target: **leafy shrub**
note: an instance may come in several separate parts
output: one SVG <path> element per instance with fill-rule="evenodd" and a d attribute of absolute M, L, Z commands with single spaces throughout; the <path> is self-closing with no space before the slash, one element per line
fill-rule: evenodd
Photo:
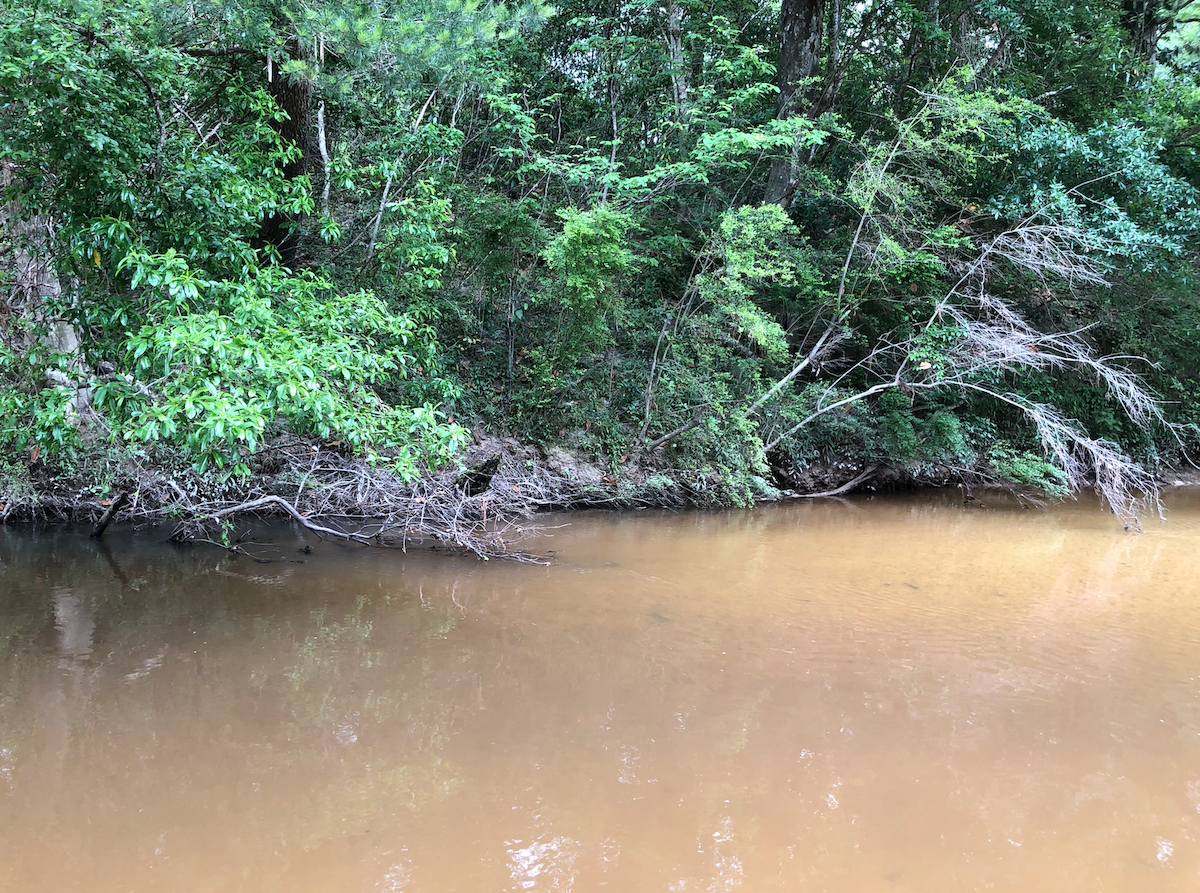
<path fill-rule="evenodd" d="M 176 256 L 134 252 L 124 261 L 133 289 L 145 289 L 145 311 L 125 339 L 118 372 L 96 388 L 95 405 L 107 411 L 130 443 L 172 442 L 194 456 L 200 471 L 213 466 L 247 472 L 246 460 L 258 447 L 271 424 L 284 423 L 295 433 L 330 440 L 353 452 L 386 461 L 408 478 L 417 474 L 422 463 L 438 464 L 448 459 L 467 436 L 463 427 L 445 422 L 434 405 L 392 406 L 382 400 L 375 388 L 410 374 L 416 365 L 413 351 L 429 351 L 432 332 L 395 313 L 371 293 L 339 294 L 325 279 L 310 273 L 293 276 L 280 268 L 255 269 L 241 282 L 207 280 Z"/>
<path fill-rule="evenodd" d="M 1045 459 L 1030 452 L 1017 450 L 1001 440 L 990 449 L 988 456 L 991 466 L 1002 480 L 1028 485 L 1036 488 L 1056 497 L 1062 497 L 1068 495 L 1067 478 L 1063 471 Z"/>

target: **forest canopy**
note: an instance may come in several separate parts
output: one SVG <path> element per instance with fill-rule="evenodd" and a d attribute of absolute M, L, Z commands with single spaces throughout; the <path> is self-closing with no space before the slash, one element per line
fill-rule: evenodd
<path fill-rule="evenodd" d="M 494 3 L 471 0 L 389 0 L 371 5 L 240 0 L 0 3 L 0 166 L 0 474 L 15 476 L 36 465 L 99 474 L 96 455 L 183 467 L 224 482 L 255 474 L 263 450 L 286 433 L 391 469 L 408 481 L 457 460 L 474 432 L 501 434 L 544 449 L 565 448 L 699 503 L 739 503 L 813 481 L 813 469 L 887 467 L 908 482 L 1006 483 L 1060 495 L 1094 483 L 1122 516 L 1159 469 L 1183 462 L 1197 439 L 1200 351 L 1196 232 L 1200 225 L 1200 5 L 1187 0 L 844 2 L 840 0 Z"/>

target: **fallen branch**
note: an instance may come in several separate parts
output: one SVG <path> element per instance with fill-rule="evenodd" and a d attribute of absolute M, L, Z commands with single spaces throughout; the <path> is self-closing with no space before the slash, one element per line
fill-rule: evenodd
<path fill-rule="evenodd" d="M 803 498 L 810 499 L 835 497 L 840 496 L 852 490 L 866 480 L 878 470 L 878 464 L 873 464 L 866 469 L 850 481 L 835 489 L 816 493 L 805 493 L 795 494 L 795 498 Z"/>
<path fill-rule="evenodd" d="M 218 521 L 231 515 L 261 510 L 271 506 L 279 508 L 307 529 L 320 535 L 326 535 L 370 545 L 373 538 L 357 533 L 348 533 L 313 523 L 290 503 L 278 496 L 267 496 L 214 512 L 207 517 L 211 520 Z"/>
<path fill-rule="evenodd" d="M 90 538 L 97 539 L 103 536 L 106 529 L 119 510 L 125 505 L 129 498 L 128 493 L 123 491 L 118 494 L 109 505 L 90 534 Z"/>
<path fill-rule="evenodd" d="M 707 404 L 698 408 L 690 421 L 653 441 L 644 448 L 644 452 L 649 453 L 661 447 L 704 422 L 704 411 L 708 408 Z"/>
<path fill-rule="evenodd" d="M 434 541 L 447 548 L 487 559 L 494 558 L 530 563 L 545 563 L 543 558 L 521 550 L 514 545 L 530 533 L 520 521 L 546 509 L 578 504 L 594 494 L 578 482 L 521 461 L 505 462 L 504 457 L 493 454 L 477 460 L 472 467 L 486 466 L 493 472 L 464 489 L 462 471 L 454 468 L 413 481 L 405 481 L 387 469 L 321 451 L 312 443 L 296 443 L 274 450 L 288 455 L 289 473 L 300 473 L 300 487 L 283 477 L 273 480 L 260 478 L 239 497 L 227 502 L 213 502 L 199 494 L 189 499 L 176 482 L 155 476 L 140 485 L 146 504 L 135 517 L 156 521 L 172 514 L 181 519 L 171 538 L 177 542 L 201 542 L 225 538 L 213 536 L 212 527 L 243 513 L 285 515 L 315 535 L 367 545 L 405 549 L 415 542 Z"/>
<path fill-rule="evenodd" d="M 801 361 L 785 376 L 777 382 L 748 408 L 743 411 L 742 415 L 747 417 L 751 415 L 773 396 L 785 387 L 818 358 L 822 352 L 832 346 L 825 343 L 834 336 L 838 326 L 845 321 L 846 314 L 844 312 L 839 319 L 829 325 L 813 347 Z"/>

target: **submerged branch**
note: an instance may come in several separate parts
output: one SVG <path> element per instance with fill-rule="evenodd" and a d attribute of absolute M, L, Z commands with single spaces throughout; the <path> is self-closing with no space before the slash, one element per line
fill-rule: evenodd
<path fill-rule="evenodd" d="M 331 536 L 348 540 L 370 544 L 371 538 L 355 532 L 348 533 L 314 523 L 292 505 L 278 496 L 266 496 L 213 512 L 207 519 L 216 521 L 238 514 L 263 510 L 273 507 L 290 516 L 307 529 L 322 536 Z"/>

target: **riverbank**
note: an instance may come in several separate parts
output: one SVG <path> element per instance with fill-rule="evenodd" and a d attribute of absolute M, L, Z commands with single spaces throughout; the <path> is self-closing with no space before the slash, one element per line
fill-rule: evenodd
<path fill-rule="evenodd" d="M 847 457 L 768 479 L 757 477 L 738 488 L 717 468 L 677 469 L 655 456 L 623 456 L 606 465 L 560 446 L 538 448 L 507 437 L 479 435 L 462 454 L 460 464 L 407 482 L 385 466 L 340 454 L 335 447 L 299 438 L 281 438 L 261 450 L 245 478 L 200 472 L 180 458 L 98 452 L 80 456 L 69 466 L 51 467 L 34 457 L 0 466 L 0 524 L 96 523 L 106 516 L 114 525 L 174 522 L 173 538 L 181 542 L 201 540 L 236 549 L 232 528 L 240 515 L 288 516 L 317 534 L 375 545 L 406 547 L 421 542 L 475 554 L 481 557 L 533 558 L 521 549 L 529 520 L 548 511 L 602 508 L 617 509 L 727 507 L 792 499 L 841 496 L 857 491 L 961 487 L 967 492 L 998 486 L 985 470 L 932 469 L 920 474 L 885 463 Z M 1166 486 L 1200 486 L 1200 469 L 1175 469 L 1162 477 Z M 1036 493 L 1007 485 L 1003 488 L 1034 505 L 1040 502 Z"/>
<path fill-rule="evenodd" d="M 181 458 L 89 453 L 67 467 L 51 467 L 34 456 L 21 463 L 6 463 L 0 476 L 0 523 L 96 523 L 122 495 L 113 523 L 176 522 L 175 539 L 221 540 L 222 530 L 241 514 L 288 515 L 317 533 L 373 544 L 400 545 L 427 540 L 487 557 L 519 555 L 524 523 L 541 512 L 582 508 L 673 508 L 743 504 L 781 499 L 786 494 L 762 478 L 749 498 L 737 498 L 718 470 L 684 471 L 623 456 L 609 467 L 558 446 L 540 450 L 511 438 L 479 435 L 453 466 L 408 482 L 384 465 L 346 456 L 321 442 L 292 438 L 278 440 L 256 454 L 248 477 L 200 473 Z M 835 469 L 852 481 L 855 468 Z"/>

